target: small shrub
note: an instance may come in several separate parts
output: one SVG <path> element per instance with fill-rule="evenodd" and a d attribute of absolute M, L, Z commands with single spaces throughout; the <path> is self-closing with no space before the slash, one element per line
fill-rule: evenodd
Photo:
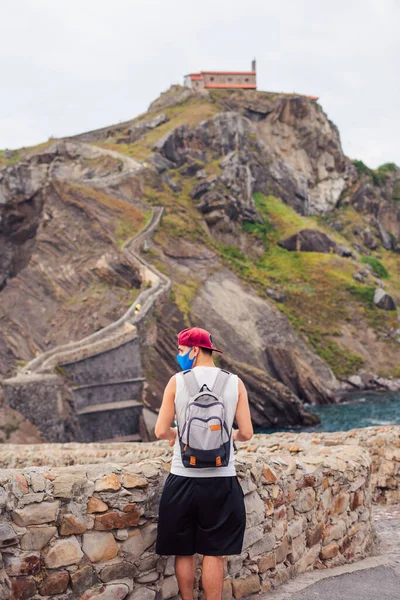
<path fill-rule="evenodd" d="M 360 259 L 362 263 L 368 264 L 372 267 L 374 274 L 381 278 L 388 278 L 389 274 L 386 268 L 385 267 L 377 258 L 368 256 L 364 256 Z"/>
<path fill-rule="evenodd" d="M 396 173 L 399 169 L 395 163 L 391 162 L 389 163 L 385 163 L 380 166 L 379 166 L 377 170 L 386 173 Z"/>
<path fill-rule="evenodd" d="M 349 292 L 353 295 L 359 300 L 365 304 L 370 308 L 374 307 L 373 297 L 374 299 L 375 288 L 369 286 L 353 285 L 348 285 L 346 288 L 348 292 Z"/>

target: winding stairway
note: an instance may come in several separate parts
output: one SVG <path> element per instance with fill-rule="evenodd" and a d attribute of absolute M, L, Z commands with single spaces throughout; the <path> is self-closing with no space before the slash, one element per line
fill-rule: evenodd
<path fill-rule="evenodd" d="M 171 280 L 140 256 L 140 250 L 150 239 L 160 222 L 163 212 L 163 207 L 153 207 L 150 219 L 142 231 L 127 241 L 122 248 L 139 267 L 143 282 L 151 287 L 142 291 L 125 313 L 117 320 L 100 330 L 77 341 L 58 346 L 37 356 L 24 367 L 16 378 L 5 383 L 12 382 L 16 385 L 31 380 L 39 381 L 57 372 L 62 373 L 72 393 L 73 403 L 79 427 L 79 442 L 104 441 L 137 441 L 141 439 L 140 432 L 143 404 L 139 401 L 145 380 L 143 376 L 140 355 L 139 327 L 148 318 L 158 299 L 170 292 Z M 125 173 L 138 170 L 138 163 L 129 157 L 123 156 Z M 19 409 L 23 413 L 23 401 Z M 111 151 L 99 150 L 109 154 Z M 32 415 L 25 414 L 29 419 Z M 111 152 L 114 156 L 119 153 Z"/>

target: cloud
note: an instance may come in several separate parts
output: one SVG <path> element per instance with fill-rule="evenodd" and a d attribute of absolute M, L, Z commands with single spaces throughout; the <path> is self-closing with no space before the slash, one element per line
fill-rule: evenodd
<path fill-rule="evenodd" d="M 259 89 L 318 94 L 323 108 L 339 127 L 345 152 L 364 161 L 372 167 L 387 161 L 400 162 L 400 121 L 397 108 L 400 101 L 400 87 L 397 69 L 400 46 L 398 31 L 400 4 L 397 0 L 338 0 L 328 3 L 312 0 L 282 0 L 278 3 L 270 0 L 171 0 L 164 2 L 157 0 L 68 0 L 3 0 L 0 28 L 0 44 L 2 91 L 0 98 L 0 147 L 17 147 L 42 142 L 52 135 L 69 135 L 131 118 L 144 111 L 152 100 L 173 83 L 181 82 L 185 72 L 201 69 L 248 69 L 253 56 L 257 58 Z"/>

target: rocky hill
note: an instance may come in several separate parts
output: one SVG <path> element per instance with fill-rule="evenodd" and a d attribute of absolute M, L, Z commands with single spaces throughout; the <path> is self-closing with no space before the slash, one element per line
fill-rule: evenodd
<path fill-rule="evenodd" d="M 301 96 L 258 92 L 214 91 L 204 96 L 175 86 L 151 105 L 148 112 L 134 120 L 64 140 L 52 140 L 38 148 L 0 153 L 0 324 L 0 376 L 9 376 L 40 352 L 97 331 L 119 317 L 144 287 L 138 267 L 122 246 L 147 223 L 153 206 L 164 206 L 164 214 L 152 244 L 143 248 L 143 258 L 168 276 L 173 284 L 170 296 L 149 320 L 142 335 L 141 354 L 147 382 L 144 403 L 156 409 L 168 376 L 175 371 L 175 333 L 182 327 L 197 324 L 209 328 L 226 352 L 223 364 L 237 371 L 252 391 L 252 415 L 258 425 L 307 423 L 313 420 L 299 402 L 329 403 L 348 380 L 359 386 L 395 387 L 400 373 L 398 360 L 400 333 L 396 307 L 400 302 L 400 170 L 391 163 L 374 171 L 343 155 L 338 131 L 316 102 Z"/>

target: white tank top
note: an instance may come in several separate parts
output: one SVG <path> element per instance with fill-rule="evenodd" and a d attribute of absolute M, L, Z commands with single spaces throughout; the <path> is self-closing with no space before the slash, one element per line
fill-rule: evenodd
<path fill-rule="evenodd" d="M 231 437 L 231 448 L 229 464 L 225 467 L 214 467 L 198 469 L 194 468 L 186 468 L 182 463 L 180 446 L 178 436 L 175 441 L 170 473 L 172 474 L 189 477 L 235 476 L 236 472 L 234 459 L 233 442 Z M 231 430 L 236 411 L 238 399 L 238 376 L 233 374 L 229 378 L 223 395 L 225 410 L 225 420 L 228 426 Z M 199 384 L 199 388 L 205 384 L 211 389 L 216 379 L 219 369 L 215 367 L 194 366 L 193 372 Z M 188 400 L 187 394 L 183 393 L 185 385 L 183 379 L 183 373 L 179 371 L 176 375 L 175 413 L 178 415 L 185 411 Z"/>

